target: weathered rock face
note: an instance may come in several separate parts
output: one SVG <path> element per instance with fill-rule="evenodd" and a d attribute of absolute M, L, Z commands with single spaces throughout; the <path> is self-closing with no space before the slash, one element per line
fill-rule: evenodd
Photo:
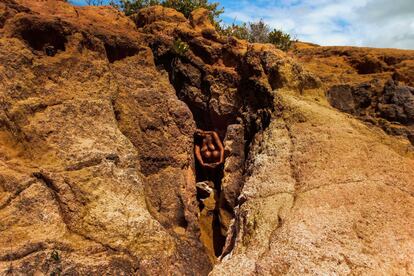
<path fill-rule="evenodd" d="M 156 70 L 150 49 L 141 43 L 141 36 L 130 20 L 111 8 L 75 8 L 63 2 L 50 1 L 18 3 L 10 1 L 1 4 L 7 18 L 1 31 L 0 48 L 1 156 L 0 160 L 1 221 L 0 250 L 1 274 L 8 270 L 16 274 L 48 273 L 55 272 L 89 274 L 160 274 L 164 273 L 207 274 L 212 267 L 199 237 L 195 183 L 193 173 L 192 135 L 195 127 L 190 110 L 178 99 L 166 76 Z"/>
<path fill-rule="evenodd" d="M 414 134 L 414 88 L 412 87 L 399 85 L 391 79 L 384 87 L 379 87 L 375 82 L 367 83 L 352 87 L 351 85 L 336 85 L 331 87 L 327 92 L 327 98 L 331 105 L 345 112 L 355 115 L 364 120 L 381 126 L 388 134 L 399 135 L 406 137 L 414 144 L 413 140 Z"/>
<path fill-rule="evenodd" d="M 378 130 L 311 100 L 307 100 L 289 92 L 278 95 L 276 100 L 281 109 L 280 114 L 263 134 L 262 144 L 253 150 L 255 158 L 248 169 L 253 172 L 246 181 L 241 195 L 246 200 L 237 211 L 239 222 L 235 249 L 221 264 L 215 267 L 213 275 L 241 274 L 246 275 L 295 275 L 310 274 L 314 275 L 339 274 L 409 274 L 413 272 L 413 244 L 412 235 L 414 211 L 413 188 L 413 152 L 411 146 L 398 139 L 389 137 Z"/>
<path fill-rule="evenodd" d="M 217 131 L 225 143 L 227 158 L 223 170 L 218 170 L 212 179 L 206 179 L 201 168 L 196 167 L 196 177 L 198 181 L 214 180 L 218 199 L 213 218 L 208 219 L 209 223 L 213 222 L 214 226 L 208 236 L 213 238 L 214 250 L 217 257 L 221 255 L 225 237 L 234 218 L 234 211 L 244 182 L 246 162 L 250 147 L 256 143 L 255 139 L 269 125 L 274 106 L 273 88 L 289 87 L 296 90 L 319 87 L 319 83 L 317 79 L 303 71 L 299 65 L 271 45 L 248 44 L 233 38 L 222 38 L 214 29 L 209 20 L 207 11 L 202 9 L 193 12 L 187 22 L 176 11 L 155 6 L 141 11 L 133 18 L 153 50 L 156 63 L 161 70 L 166 70 L 178 96 L 191 110 L 198 128 Z M 184 53 L 179 53 L 174 49 L 176 42 L 187 43 L 189 49 Z M 221 229 L 216 229 L 218 223 Z"/>
<path fill-rule="evenodd" d="M 377 79 L 382 82 L 386 82 L 388 79 L 393 78 L 405 85 L 414 86 L 414 50 L 385 49 L 365 48 L 343 46 L 339 47 L 319 46 L 299 42 L 294 45 L 293 53 L 303 64 L 303 66 L 321 79 L 323 84 L 330 86 L 342 83 L 361 83 L 370 81 L 373 79 Z"/>
<path fill-rule="evenodd" d="M 414 98 L 413 90 L 414 82 L 414 51 L 390 49 L 381 49 L 346 47 L 321 47 L 297 42 L 294 52 L 303 63 L 304 67 L 319 77 L 322 81 L 324 90 L 330 105 L 343 111 L 355 115 L 365 121 L 383 128 L 387 133 L 408 138 L 413 144 L 414 124 L 412 119 Z"/>
<path fill-rule="evenodd" d="M 364 58 L 348 58 L 361 78 L 354 82 L 337 82 L 335 72 L 323 75 L 304 54 L 297 53 L 307 71 L 293 58 L 269 45 L 252 44 L 218 35 L 209 21 L 205 10 L 195 10 L 188 20 L 178 12 L 158 6 L 141 10 L 139 14 L 128 18 L 110 7 L 74 7 L 62 1 L 2 0 L 0 7 L 0 274 L 32 274 L 201 275 L 264 274 L 414 274 L 414 241 L 412 233 L 414 217 L 414 147 L 403 137 L 388 136 L 377 127 L 362 122 L 329 106 L 334 107 L 368 121 L 387 120 L 394 129 L 401 123 L 401 135 L 408 137 L 412 121 L 412 92 L 408 58 L 380 58 L 374 55 Z M 195 128 L 217 131 L 223 140 L 226 154 L 225 164 L 208 179 L 194 161 L 193 152 Z M 401 83 L 387 82 L 390 65 L 398 69 L 393 78 Z M 181 53 L 174 47 L 179 43 L 187 43 L 189 50 Z M 372 74 L 385 74 L 376 82 L 372 82 Z"/>

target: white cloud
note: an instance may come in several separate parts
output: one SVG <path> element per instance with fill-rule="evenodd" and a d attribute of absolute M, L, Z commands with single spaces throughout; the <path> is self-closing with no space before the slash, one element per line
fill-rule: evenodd
<path fill-rule="evenodd" d="M 324 45 L 348 45 L 378 47 L 386 47 L 414 49 L 414 0 L 296 0 L 266 0 L 248 1 L 244 0 L 232 5 L 228 2 L 234 1 L 222 1 L 226 9 L 224 16 L 227 22 L 231 21 L 235 18 L 240 21 L 256 21 L 262 18 L 273 27 L 282 29 L 296 35 L 298 39 Z"/>

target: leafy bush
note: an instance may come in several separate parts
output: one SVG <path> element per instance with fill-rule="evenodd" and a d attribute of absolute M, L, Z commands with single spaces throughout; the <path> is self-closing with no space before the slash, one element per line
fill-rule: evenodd
<path fill-rule="evenodd" d="M 204 8 L 210 11 L 211 18 L 213 21 L 217 21 L 219 16 L 224 12 L 224 11 L 225 10 L 217 8 L 219 7 L 219 3 L 215 2 L 210 4 L 208 0 L 164 0 L 162 3 L 163 6 L 175 9 L 180 12 L 184 14 L 184 16 L 189 17 L 192 11 L 193 11 L 199 8 Z"/>
<path fill-rule="evenodd" d="M 184 56 L 185 54 L 189 49 L 189 45 L 185 42 L 184 42 L 179 38 L 175 40 L 172 47 L 172 51 L 177 55 L 180 56 Z"/>
<path fill-rule="evenodd" d="M 240 25 L 234 23 L 231 25 L 225 26 L 225 25 L 220 28 L 219 30 L 221 33 L 222 34 L 226 36 L 233 36 L 239 39 L 245 40 L 249 40 L 249 30 L 246 23 L 244 23 Z"/>
<path fill-rule="evenodd" d="M 110 5 L 116 8 L 121 10 L 128 16 L 133 14 L 137 12 L 141 9 L 147 7 L 161 4 L 160 0 L 137 0 L 133 1 L 127 0 L 111 0 Z"/>
<path fill-rule="evenodd" d="M 284 51 L 288 51 L 292 45 L 292 42 L 290 34 L 286 33 L 285 33 L 281 30 L 274 29 L 271 33 L 270 31 L 268 38 L 270 44 L 271 43 L 278 47 L 280 49 Z"/>
<path fill-rule="evenodd" d="M 185 55 L 190 48 L 188 44 L 185 42 L 184 42 L 179 38 L 173 42 L 171 49 L 171 50 L 174 55 L 171 62 L 171 68 L 173 69 L 170 76 L 172 81 L 174 81 L 176 76 L 176 72 L 175 68 L 177 68 L 180 58 L 185 56 Z"/>
<path fill-rule="evenodd" d="M 256 22 L 250 22 L 249 25 L 249 41 L 253 43 L 268 43 L 270 30 L 270 27 L 261 19 L 260 21 Z"/>
<path fill-rule="evenodd" d="M 224 11 L 223 9 L 219 9 L 219 3 L 215 2 L 213 3 L 209 3 L 209 0 L 113 0 L 109 3 L 113 6 L 123 11 L 126 15 L 130 15 L 137 12 L 141 9 L 147 7 L 157 5 L 163 5 L 161 6 L 172 8 L 184 14 L 187 18 L 190 16 L 191 12 L 199 8 L 204 8 L 210 11 L 210 19 L 214 25 L 218 26 L 220 22 L 219 17 Z"/>
<path fill-rule="evenodd" d="M 238 25 L 234 23 L 232 25 L 224 26 L 220 29 L 221 33 L 226 36 L 233 36 L 239 39 L 246 40 L 253 43 L 269 43 L 273 44 L 281 50 L 286 51 L 290 49 L 292 42 L 290 34 L 282 32 L 282 30 L 274 29 L 270 32 L 270 28 L 262 19 L 257 22 L 249 22 L 248 24 L 244 23 Z"/>
<path fill-rule="evenodd" d="M 57 262 L 60 261 L 60 257 L 58 251 L 54 250 L 53 250 L 51 254 L 51 258 L 55 261 Z"/>

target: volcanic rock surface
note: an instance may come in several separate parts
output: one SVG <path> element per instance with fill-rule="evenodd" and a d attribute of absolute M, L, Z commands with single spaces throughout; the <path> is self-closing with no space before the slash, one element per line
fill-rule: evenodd
<path fill-rule="evenodd" d="M 63 1 L 1 0 L 0 9 L 0 275 L 11 275 L 294 275 L 361 274 L 414 275 L 414 224 L 413 73 L 413 51 L 326 47 L 297 43 L 294 51 L 287 54 L 270 45 L 252 44 L 219 35 L 209 21 L 207 10 L 195 10 L 188 19 L 174 10 L 155 6 L 128 17 L 110 7 L 74 7 Z M 217 131 L 225 146 L 226 162 L 208 179 L 194 159 L 194 133 L 197 128 Z"/>
<path fill-rule="evenodd" d="M 300 42 L 295 45 L 293 52 L 307 70 L 320 78 L 323 84 L 327 99 L 332 106 L 342 111 L 355 115 L 366 122 L 383 128 L 388 134 L 405 137 L 414 144 L 414 50 L 380 49 L 348 47 L 322 47 Z"/>

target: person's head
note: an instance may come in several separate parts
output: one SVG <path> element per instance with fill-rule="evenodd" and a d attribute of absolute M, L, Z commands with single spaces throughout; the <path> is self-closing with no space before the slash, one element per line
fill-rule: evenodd
<path fill-rule="evenodd" d="M 209 143 L 213 142 L 213 138 L 211 134 L 207 134 L 205 138 L 205 140 L 208 144 Z"/>
<path fill-rule="evenodd" d="M 205 138 L 203 134 L 201 132 L 197 131 L 194 134 L 194 140 L 195 144 L 200 145 L 202 144 Z"/>

